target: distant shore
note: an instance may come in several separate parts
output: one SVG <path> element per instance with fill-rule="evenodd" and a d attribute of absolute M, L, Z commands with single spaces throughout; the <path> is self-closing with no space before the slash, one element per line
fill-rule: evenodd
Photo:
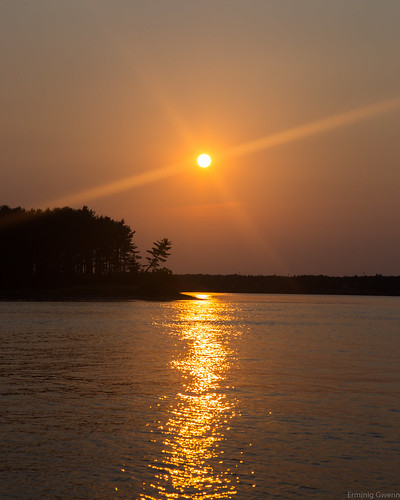
<path fill-rule="evenodd" d="M 190 300 L 195 298 L 187 293 L 192 292 L 239 293 L 294 294 L 347 295 L 400 296 L 400 276 L 346 276 L 340 277 L 307 275 L 301 276 L 262 276 L 233 274 L 229 275 L 183 274 L 174 276 L 178 288 L 158 288 L 154 286 L 148 289 L 144 289 L 135 285 L 123 284 L 98 284 L 51 288 L 47 287 L 0 289 L 0 301 L 110 301 L 133 300 L 167 301 L 178 300 Z"/>
<path fill-rule="evenodd" d="M 249 293 L 307 294 L 342 295 L 400 296 L 400 276 L 385 276 L 381 275 L 369 276 L 347 276 L 337 277 L 321 275 L 283 276 L 272 275 L 268 276 L 242 275 L 237 274 L 227 275 L 192 274 L 177 275 L 181 291 L 204 292 Z"/>

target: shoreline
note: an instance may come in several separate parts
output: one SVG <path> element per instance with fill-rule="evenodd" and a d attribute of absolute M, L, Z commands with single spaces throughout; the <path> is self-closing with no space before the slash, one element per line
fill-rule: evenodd
<path fill-rule="evenodd" d="M 189 275 L 174 275 L 173 285 L 155 282 L 147 282 L 132 284 L 78 284 L 67 286 L 45 287 L 38 286 L 0 289 L 0 301 L 126 301 L 130 300 L 159 301 L 190 300 L 197 298 L 189 294 L 199 293 L 239 293 L 262 294 L 283 294 L 363 296 L 400 296 L 400 276 L 347 276 L 339 277 L 307 275 L 297 276 L 210 275 L 193 274 Z"/>
<path fill-rule="evenodd" d="M 96 302 L 136 301 L 156 301 L 161 302 L 165 301 L 188 300 L 196 300 L 194 297 L 185 292 L 173 294 L 157 293 L 141 293 L 140 291 L 127 289 L 116 288 L 106 289 L 103 287 L 97 290 L 93 289 L 71 288 L 61 289 L 20 289 L 0 291 L 0 302 Z"/>

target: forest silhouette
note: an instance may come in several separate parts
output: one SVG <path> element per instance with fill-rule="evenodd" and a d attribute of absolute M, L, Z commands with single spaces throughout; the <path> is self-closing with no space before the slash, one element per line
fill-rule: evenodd
<path fill-rule="evenodd" d="M 171 242 L 166 238 L 155 241 L 143 259 L 133 239 L 135 233 L 123 219 L 117 221 L 107 216 L 100 216 L 86 206 L 81 209 L 66 207 L 43 210 L 37 209 L 26 210 L 20 207 L 13 208 L 3 205 L 0 209 L 0 299 L 40 299 L 44 300 L 75 299 L 121 299 L 132 298 L 159 299 L 184 298 L 179 291 L 196 291 L 240 293 L 284 293 L 319 294 L 400 295 L 400 276 L 347 276 L 343 277 L 319 276 L 280 276 L 206 275 L 198 274 L 174 275 L 164 265 L 170 254 Z"/>
<path fill-rule="evenodd" d="M 67 207 L 43 210 L 37 209 L 26 210 L 20 207 L 13 208 L 3 205 L 0 209 L 0 290 L 19 290 L 23 289 L 38 290 L 48 289 L 57 290 L 67 287 L 86 286 L 86 290 L 99 292 L 102 286 L 120 286 L 114 291 L 145 295 L 174 295 L 178 293 L 177 282 L 170 270 L 161 266 L 166 262 L 172 243 L 166 238 L 156 241 L 142 264 L 142 258 L 133 239 L 135 233 L 123 219 L 118 221 L 106 216 L 99 216 L 92 210 L 85 206 L 80 210 Z"/>

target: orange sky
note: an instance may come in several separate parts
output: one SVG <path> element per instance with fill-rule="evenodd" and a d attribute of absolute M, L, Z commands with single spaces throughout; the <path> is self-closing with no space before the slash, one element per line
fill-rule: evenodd
<path fill-rule="evenodd" d="M 400 274 L 400 139 L 400 62 L 399 1 L 357 0 L 332 2 L 248 0 L 193 1 L 136 0 L 55 2 L 46 0 L 25 3 L 6 0 L 0 6 L 1 113 L 0 118 L 0 204 L 30 208 L 64 205 L 91 207 L 98 213 L 127 221 L 136 232 L 138 246 L 144 250 L 155 240 L 166 236 L 174 242 L 169 266 L 176 272 L 264 274 Z M 201 170 L 196 164 L 196 156 L 206 151 L 214 158 L 210 168 Z"/>

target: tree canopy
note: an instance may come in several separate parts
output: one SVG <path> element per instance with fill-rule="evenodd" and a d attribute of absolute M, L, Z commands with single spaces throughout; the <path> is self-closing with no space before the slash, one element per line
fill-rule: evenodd
<path fill-rule="evenodd" d="M 117 221 L 105 216 L 100 216 L 86 206 L 81 209 L 67 207 L 43 210 L 26 210 L 20 207 L 13 208 L 3 205 L 0 209 L 0 287 L 5 288 L 10 287 L 14 288 L 30 286 L 61 286 L 78 283 L 105 282 L 126 282 L 127 278 L 131 280 L 150 270 L 155 271 L 159 270 L 160 263 L 164 263 L 168 257 L 172 242 L 165 238 L 154 243 L 153 249 L 148 251 L 151 257 L 147 257 L 147 265 L 141 265 L 139 252 L 133 240 L 134 232 L 122 219 Z"/>

